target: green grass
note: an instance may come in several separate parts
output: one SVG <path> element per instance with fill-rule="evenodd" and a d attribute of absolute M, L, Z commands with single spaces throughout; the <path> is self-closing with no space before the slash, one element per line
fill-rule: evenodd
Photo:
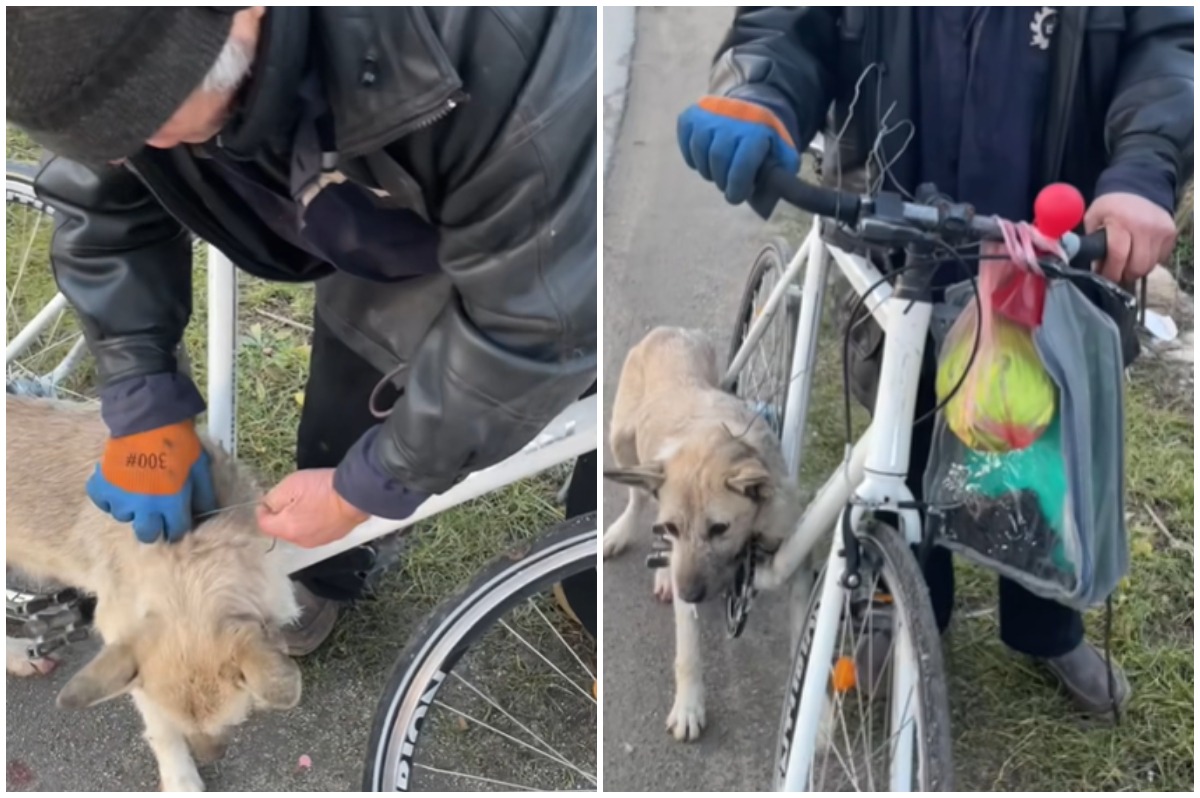
<path fill-rule="evenodd" d="M 403 540 L 389 546 L 403 551 L 397 564 L 376 583 L 371 598 L 345 613 L 329 643 L 302 661 L 307 696 L 318 695 L 328 680 L 353 679 L 361 683 L 366 697 L 352 727 L 314 732 L 360 736 L 364 745 L 376 699 L 409 637 L 440 602 L 461 589 L 490 561 L 544 531 L 563 516 L 554 495 L 569 471 L 563 468 L 528 480 L 441 514 L 406 531 Z M 238 453 L 269 485 L 294 470 L 294 447 L 311 351 L 309 331 L 315 302 L 311 286 L 272 284 L 239 273 L 237 424 Z M 17 291 L 6 315 L 7 339 L 56 293 L 48 261 L 50 228 L 40 214 L 18 209 L 7 212 L 6 285 L 11 288 L 21 274 Z M 206 339 L 207 297 L 204 248 L 197 247 L 193 279 L 194 313 L 184 338 L 198 386 L 206 386 Z M 536 663 L 525 663 L 519 668 L 490 672 L 490 690 L 497 679 L 525 693 Z M 69 314 L 39 344 L 61 353 L 79 329 Z M 20 134 L 8 131 L 7 158 L 35 163 L 39 150 Z M 95 396 L 90 369 L 68 386 L 82 396 Z M 586 660 L 595 663 L 594 645 L 575 634 L 572 643 Z M 533 635 L 535 644 L 547 651 L 558 644 L 544 628 Z M 581 741 L 595 739 L 562 726 L 544 732 Z M 545 610 L 565 635 L 573 632 L 553 604 Z M 33 370 L 45 371 L 55 363 L 50 356 L 26 361 Z M 477 747 L 478 740 L 462 738 Z"/>
<path fill-rule="evenodd" d="M 1127 505 L 1132 557 L 1131 570 L 1115 597 L 1112 655 L 1127 671 L 1135 694 L 1118 727 L 1081 720 L 1043 672 L 1009 652 L 998 640 L 996 579 L 992 573 L 958 561 L 955 618 L 944 640 L 951 698 L 958 789 L 969 791 L 1192 791 L 1194 782 L 1194 560 L 1194 399 L 1191 384 L 1175 367 L 1145 358 L 1136 365 L 1126 392 Z M 802 479 L 810 490 L 843 458 L 844 436 L 840 337 L 836 336 L 827 303 L 823 342 L 814 384 Z M 1190 275 L 1193 247 L 1190 230 L 1183 231 L 1176 261 Z M 1087 633 L 1095 642 L 1103 641 L 1103 611 L 1086 614 Z M 783 221 L 784 234 L 798 243 L 805 224 L 794 219 Z M 865 427 L 865 416 L 854 406 L 855 435 Z M 1170 539 L 1159 530 L 1154 517 L 1169 529 Z"/>

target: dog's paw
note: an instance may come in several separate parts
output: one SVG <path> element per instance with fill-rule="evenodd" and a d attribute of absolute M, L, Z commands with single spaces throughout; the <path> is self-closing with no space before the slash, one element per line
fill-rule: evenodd
<path fill-rule="evenodd" d="M 631 536 L 624 526 L 623 519 L 619 519 L 605 531 L 603 539 L 603 559 L 609 559 L 618 556 L 628 547 Z"/>
<path fill-rule="evenodd" d="M 673 599 L 673 591 L 669 568 L 659 568 L 654 570 L 654 586 L 653 590 L 655 598 L 662 603 L 671 603 Z"/>
<path fill-rule="evenodd" d="M 169 778 L 164 775 L 160 783 L 160 792 L 205 792 L 205 786 L 199 774 L 193 771 L 192 773 L 183 773 Z"/>
<path fill-rule="evenodd" d="M 6 670 L 8 674 L 21 678 L 50 675 L 59 665 L 59 661 L 49 657 L 33 659 L 9 657 L 6 663 Z"/>
<path fill-rule="evenodd" d="M 682 691 L 677 693 L 673 707 L 667 719 L 667 729 L 677 741 L 689 742 L 699 738 L 706 722 L 703 696 L 689 691 Z"/>

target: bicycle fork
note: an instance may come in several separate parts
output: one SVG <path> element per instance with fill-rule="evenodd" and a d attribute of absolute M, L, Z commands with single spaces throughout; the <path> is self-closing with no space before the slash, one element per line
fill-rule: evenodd
<path fill-rule="evenodd" d="M 922 359 L 932 311 L 925 288 L 918 286 L 915 300 L 911 285 L 906 291 L 903 278 L 889 301 L 888 318 L 895 321 L 888 326 L 872 423 L 864 440 L 866 452 L 855 446 L 851 467 L 862 463 L 862 477 L 844 510 L 851 529 L 858 529 L 866 512 L 886 511 L 898 513 L 904 537 L 913 545 L 921 539 L 920 516 L 912 505 L 912 495 L 906 484 Z M 846 541 L 834 532 L 816 614 L 783 787 L 784 791 L 808 791 L 809 775 L 829 697 L 828 690 L 839 625 L 845 605 Z M 907 791 L 912 782 L 912 755 L 914 743 L 911 700 L 894 700 L 890 709 L 890 791 Z M 893 639 L 897 649 L 893 674 L 893 698 L 914 696 L 915 676 L 908 664 L 914 656 L 906 629 L 896 626 Z M 821 505 L 825 489 L 813 503 Z M 857 477 L 857 467 L 849 469 Z"/>

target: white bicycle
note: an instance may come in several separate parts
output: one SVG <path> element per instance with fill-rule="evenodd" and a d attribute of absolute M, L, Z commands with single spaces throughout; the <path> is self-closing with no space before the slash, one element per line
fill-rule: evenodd
<path fill-rule="evenodd" d="M 906 250 L 906 266 L 886 278 L 869 260 L 827 244 L 816 222 L 794 257 L 783 242 L 768 245 L 756 259 L 741 305 L 723 386 L 760 408 L 780 436 L 788 468 L 795 475 L 802 460 L 806 420 L 817 357 L 817 340 L 829 268 L 834 263 L 886 334 L 871 426 L 813 497 L 795 531 L 773 558 L 753 571 L 728 597 L 730 630 L 740 630 L 756 590 L 776 589 L 795 577 L 803 585 L 820 569 L 811 588 L 792 665 L 780 730 L 775 785 L 781 791 L 941 791 L 954 789 L 948 696 L 939 636 L 927 590 L 913 549 L 924 541 L 920 508 L 906 484 L 920 373 L 933 306 L 929 281 L 938 262 L 963 257 L 963 248 L 1000 237 L 995 218 L 976 216 L 971 207 L 927 194 L 913 204 L 892 193 L 862 197 L 809 184 L 778 168 L 768 175 L 769 186 L 788 204 L 851 229 L 860 241 L 885 250 Z M 1101 233 L 1084 237 L 1067 234 L 1060 243 L 1075 263 L 1102 259 L 1106 245 Z M 1065 264 L 1043 263 L 1049 277 L 1068 274 Z M 817 559 L 818 545 L 832 533 L 832 542 L 823 563 Z M 899 520 L 899 530 L 883 522 L 881 513 Z"/>
<path fill-rule="evenodd" d="M 593 643 L 558 613 L 548 592 L 561 581 L 596 567 L 596 514 L 592 512 L 566 521 L 495 560 L 456 595 L 445 600 L 412 636 L 393 669 L 374 716 L 361 787 L 363 791 L 596 790 L 597 706 Z M 7 309 L 6 383 L 31 392 L 87 400 L 94 396 L 86 344 L 65 299 L 46 279 L 54 211 L 34 194 L 32 165 L 6 163 Z M 560 465 L 597 448 L 597 398 L 594 394 L 571 405 L 519 453 L 428 500 L 405 522 L 373 517 L 335 543 L 313 550 L 281 543 L 272 551 L 294 572 Z M 235 417 L 237 302 L 234 266 L 212 247 L 208 253 L 208 396 L 207 429 L 230 453 L 236 452 Z M 42 630 L 32 637 L 41 655 L 87 637 L 87 598 L 71 594 L 37 595 L 8 590 L 7 620 Z"/>

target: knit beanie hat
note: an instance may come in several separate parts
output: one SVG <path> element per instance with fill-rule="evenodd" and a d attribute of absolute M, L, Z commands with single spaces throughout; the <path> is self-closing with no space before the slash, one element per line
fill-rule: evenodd
<path fill-rule="evenodd" d="M 6 8 L 7 86 L 6 118 L 51 152 L 94 165 L 123 158 L 137 152 L 201 84 L 229 38 L 233 14 L 244 7 L 132 7 L 43 6 Z"/>

